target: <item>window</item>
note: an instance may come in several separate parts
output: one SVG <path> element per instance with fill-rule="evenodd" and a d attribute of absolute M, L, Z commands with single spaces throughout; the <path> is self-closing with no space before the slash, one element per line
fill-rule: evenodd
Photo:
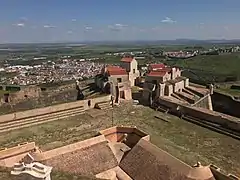
<path fill-rule="evenodd" d="M 91 100 L 88 100 L 88 105 L 90 108 L 91 104 Z"/>
<path fill-rule="evenodd" d="M 122 78 L 117 78 L 117 82 L 119 83 L 122 82 Z"/>
<path fill-rule="evenodd" d="M 133 73 L 135 73 L 135 69 L 133 69 Z"/>

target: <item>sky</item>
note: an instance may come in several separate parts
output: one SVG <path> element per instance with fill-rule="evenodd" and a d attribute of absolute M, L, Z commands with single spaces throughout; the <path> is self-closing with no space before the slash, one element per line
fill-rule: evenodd
<path fill-rule="evenodd" d="M 62 42 L 103 41 L 162 40 L 170 40 L 182 38 L 195 39 L 240 39 L 240 0 L 0 0 L 0 43 Z"/>

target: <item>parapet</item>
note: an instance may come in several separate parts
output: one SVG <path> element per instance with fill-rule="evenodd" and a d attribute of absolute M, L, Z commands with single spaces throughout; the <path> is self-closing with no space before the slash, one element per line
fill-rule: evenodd
<path fill-rule="evenodd" d="M 222 172 L 220 168 L 212 164 L 211 163 L 210 168 L 214 176 L 217 180 L 240 180 L 240 177 L 235 176 L 237 175 L 229 174 L 227 175 Z"/>
<path fill-rule="evenodd" d="M 150 136 L 146 133 L 138 129 L 136 127 L 118 126 L 117 126 L 103 130 L 99 132 L 100 134 L 105 136 L 106 139 L 110 142 L 122 142 L 126 144 L 131 148 L 137 144 L 140 139 L 143 139 L 148 141 L 150 140 Z"/>
<path fill-rule="evenodd" d="M 18 145 L 14 147 L 8 148 L 5 149 L 0 151 L 0 160 L 8 158 L 14 156 L 22 154 L 33 151 L 35 151 L 37 147 L 35 146 L 35 142 L 25 142 L 27 143 L 18 144 Z"/>

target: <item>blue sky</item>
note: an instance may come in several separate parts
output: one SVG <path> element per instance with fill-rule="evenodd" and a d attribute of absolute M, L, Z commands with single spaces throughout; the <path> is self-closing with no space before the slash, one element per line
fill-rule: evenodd
<path fill-rule="evenodd" d="M 240 1 L 238 0 L 158 0 L 0 0 L 0 43 L 17 42 L 48 42 L 71 41 L 131 40 L 169 40 L 179 38 L 210 39 L 231 39 L 240 38 Z"/>

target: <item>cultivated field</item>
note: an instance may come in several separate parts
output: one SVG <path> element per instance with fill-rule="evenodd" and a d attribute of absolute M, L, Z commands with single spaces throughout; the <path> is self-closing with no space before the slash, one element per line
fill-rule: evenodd
<path fill-rule="evenodd" d="M 38 126 L 17 130 L 4 134 L 0 134 L 0 141 L 1 147 L 9 147 L 25 141 L 35 141 L 37 145 L 39 145 L 41 149 L 46 150 L 72 143 L 95 136 L 99 130 L 112 126 L 112 114 L 114 125 L 133 125 L 145 131 L 151 135 L 151 141 L 158 146 L 173 155 L 191 165 L 195 164 L 198 160 L 204 164 L 208 164 L 212 163 L 229 173 L 239 174 L 240 160 L 239 152 L 240 146 L 240 141 L 228 137 L 190 123 L 173 116 L 164 114 L 160 112 L 156 112 L 150 108 L 138 105 L 134 106 L 130 104 L 123 104 L 119 107 L 114 107 L 114 114 L 110 109 L 106 114 L 95 117 L 94 118 L 86 114 L 74 118 L 52 122 Z M 153 117 L 156 115 L 161 116 L 166 121 Z"/>

